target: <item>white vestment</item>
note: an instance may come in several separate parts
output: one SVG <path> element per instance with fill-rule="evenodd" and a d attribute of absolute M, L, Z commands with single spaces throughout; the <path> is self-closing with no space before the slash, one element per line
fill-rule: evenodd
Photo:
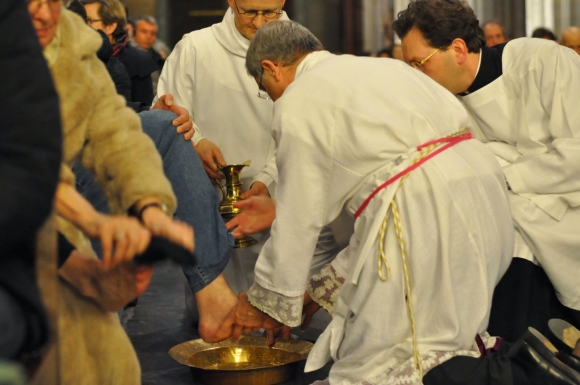
<path fill-rule="evenodd" d="M 477 123 L 482 141 L 488 142 L 487 147 L 500 159 L 506 179 L 511 187 L 510 204 L 516 228 L 552 282 L 563 305 L 580 311 L 580 109 L 578 105 L 578 91 L 580 87 L 580 57 L 573 51 L 550 41 L 539 39 L 522 38 L 511 41 L 505 46 L 502 57 L 503 75 L 482 89 L 460 98 Z"/>
<path fill-rule="evenodd" d="M 251 158 L 251 166 L 243 169 L 241 173 L 244 191 L 248 189 L 254 181 L 262 181 L 274 196 L 277 177 L 275 162 L 275 146 L 270 130 L 273 107 L 272 101 L 258 98 L 258 87 L 255 80 L 246 72 L 245 61 L 250 41 L 240 34 L 235 26 L 233 10 L 229 8 L 222 22 L 207 28 L 186 34 L 169 56 L 162 71 L 157 91 L 158 96 L 170 93 L 174 96 L 175 104 L 187 108 L 195 126 L 194 144 L 206 138 L 218 146 L 228 164 L 239 164 Z M 229 285 L 236 293 L 246 291 L 253 282 L 254 267 L 259 253 L 268 233 L 254 235 L 261 243 L 253 247 L 234 250 L 224 274 Z M 317 259 L 313 265 L 322 265 L 337 251 L 331 234 L 328 229 L 320 238 L 328 241 L 317 251 Z M 288 20 L 285 12 L 280 19 Z"/>
<path fill-rule="evenodd" d="M 331 265 L 332 274 L 312 279 L 327 279 L 322 290 L 338 287 L 333 296 L 333 320 L 317 342 L 308 359 L 306 370 L 311 371 L 321 367 L 332 358 L 335 362 L 329 380 L 331 384 L 388 384 L 404 377 L 408 384 L 422 383 L 410 365 L 413 351 L 400 252 L 390 216 L 384 246 L 391 274 L 385 283 L 379 279 L 377 265 L 379 228 L 385 216 L 390 213 L 389 204 L 395 199 L 400 209 L 411 280 L 411 296 L 417 328 L 418 349 L 427 369 L 457 354 L 479 356 L 473 345 L 476 334 L 485 335 L 494 288 L 511 261 L 513 249 L 513 230 L 503 175 L 492 154 L 477 140 L 468 140 L 442 152 L 412 172 L 398 191 L 398 181 L 376 196 L 355 223 L 355 231 L 348 246 Z M 289 326 L 300 324 L 303 294 L 307 287 L 309 266 L 320 229 L 335 219 L 345 206 L 351 216 L 375 188 L 410 165 L 418 153 L 416 146 L 468 128 L 469 116 L 456 98 L 421 72 L 395 60 L 338 56 L 325 52 L 309 54 L 298 67 L 295 80 L 275 104 L 272 128 L 278 149 L 277 164 L 279 175 L 276 212 L 277 217 L 256 265 L 256 281 L 248 293 L 251 303 Z"/>

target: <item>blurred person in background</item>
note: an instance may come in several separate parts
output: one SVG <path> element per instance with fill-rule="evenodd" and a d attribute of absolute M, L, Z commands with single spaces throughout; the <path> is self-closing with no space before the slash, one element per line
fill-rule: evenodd
<path fill-rule="evenodd" d="M 495 20 L 490 20 L 483 24 L 482 28 L 484 32 L 486 41 L 486 46 L 490 47 L 507 42 L 505 30 L 503 26 L 499 21 Z"/>
<path fill-rule="evenodd" d="M 392 54 L 394 59 L 404 61 L 404 58 L 402 48 L 400 44 L 395 44 L 392 49 Z"/>
<path fill-rule="evenodd" d="M 573 50 L 580 56 L 580 27 L 574 26 L 565 29 L 561 35 L 560 44 Z"/>
<path fill-rule="evenodd" d="M 552 31 L 544 27 L 540 27 L 536 29 L 533 32 L 531 37 L 536 38 L 542 38 L 548 40 L 557 41 L 556 37 Z"/>

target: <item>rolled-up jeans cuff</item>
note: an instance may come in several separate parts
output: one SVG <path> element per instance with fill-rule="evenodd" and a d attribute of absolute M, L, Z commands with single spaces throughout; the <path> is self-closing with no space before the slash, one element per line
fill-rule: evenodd
<path fill-rule="evenodd" d="M 222 273 L 225 268 L 220 270 L 214 270 L 212 269 L 206 270 L 199 266 L 182 266 L 183 271 L 188 281 L 189 285 L 191 289 L 194 294 L 207 286 L 212 282 Z"/>

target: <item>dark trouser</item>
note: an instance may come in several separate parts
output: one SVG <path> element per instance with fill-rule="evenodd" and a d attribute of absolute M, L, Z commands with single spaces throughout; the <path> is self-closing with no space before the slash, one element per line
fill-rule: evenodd
<path fill-rule="evenodd" d="M 506 355 L 512 345 L 504 341 L 498 352 L 490 353 L 480 358 L 476 358 L 463 356 L 455 357 L 432 369 L 424 376 L 423 385 L 529 385 L 530 383 L 523 369 L 519 366 L 511 361 Z"/>
<path fill-rule="evenodd" d="M 176 116 L 170 112 L 158 110 L 139 113 L 143 130 L 154 142 L 163 160 L 164 172 L 171 183 L 176 196 L 178 204 L 175 217 L 191 226 L 195 233 L 195 250 L 197 261 L 197 266 L 182 266 L 193 293 L 205 287 L 222 273 L 229 260 L 229 256 L 234 244 L 234 238 L 227 230 L 218 210 L 218 197 L 190 141 L 185 141 L 182 135 L 177 134 L 172 122 Z M 79 165 L 74 165 L 78 191 L 99 211 L 108 213 L 109 209 L 103 192 L 95 182 L 91 173 Z M 100 245 L 94 243 L 93 246 L 100 255 Z"/>
<path fill-rule="evenodd" d="M 521 337 L 528 327 L 532 327 L 545 334 L 547 330 L 549 320 L 553 318 L 559 318 L 567 321 L 576 327 L 580 329 L 580 312 L 563 306 L 558 299 L 553 286 L 542 268 L 526 260 L 519 258 L 514 258 L 508 270 L 495 289 L 493 298 L 488 331 L 491 336 L 499 336 L 510 342 L 515 342 Z"/>

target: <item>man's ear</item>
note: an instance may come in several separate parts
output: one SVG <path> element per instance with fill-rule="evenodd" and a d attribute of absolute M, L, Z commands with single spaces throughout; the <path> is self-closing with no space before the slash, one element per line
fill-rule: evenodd
<path fill-rule="evenodd" d="M 454 51 L 457 63 L 461 65 L 466 61 L 468 56 L 469 50 L 464 40 L 460 38 L 457 38 L 452 41 L 451 46 L 451 47 Z"/>
<path fill-rule="evenodd" d="M 262 60 L 261 64 L 264 71 L 264 73 L 271 73 L 272 76 L 275 77 L 276 81 L 280 81 L 280 69 L 278 65 L 272 61 L 270 60 Z"/>

